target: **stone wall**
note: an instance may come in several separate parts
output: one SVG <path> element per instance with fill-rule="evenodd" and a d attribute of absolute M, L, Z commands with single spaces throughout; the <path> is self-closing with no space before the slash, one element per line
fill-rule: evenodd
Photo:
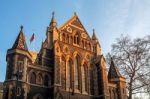
<path fill-rule="evenodd" d="M 0 81 L 0 99 L 2 99 L 3 95 L 3 85 Z"/>

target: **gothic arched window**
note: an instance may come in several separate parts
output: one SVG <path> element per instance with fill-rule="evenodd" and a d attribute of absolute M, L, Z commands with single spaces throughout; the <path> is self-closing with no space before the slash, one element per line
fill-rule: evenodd
<path fill-rule="evenodd" d="M 69 43 L 69 35 L 67 35 L 66 38 L 66 42 Z"/>
<path fill-rule="evenodd" d="M 87 80 L 88 74 L 88 66 L 86 64 L 84 71 L 85 69 L 85 90 L 87 93 L 88 89 L 88 78 Z"/>
<path fill-rule="evenodd" d="M 65 34 L 63 32 L 62 37 L 62 41 L 65 42 Z"/>
<path fill-rule="evenodd" d="M 69 60 L 67 64 L 67 72 L 66 70 L 67 74 L 67 88 L 72 89 L 73 88 L 72 83 L 73 79 L 71 78 L 73 78 L 72 69 L 72 64 L 73 64 L 72 60 Z"/>
<path fill-rule="evenodd" d="M 89 42 L 88 47 L 88 49 L 91 50 L 91 44 Z"/>
<path fill-rule="evenodd" d="M 41 94 L 37 94 L 32 98 L 35 99 L 44 99 L 44 98 Z"/>
<path fill-rule="evenodd" d="M 38 74 L 37 79 L 38 84 L 42 85 L 43 83 L 42 75 L 40 74 Z"/>
<path fill-rule="evenodd" d="M 77 43 L 79 46 L 80 41 L 79 36 L 78 34 L 76 38 L 77 39 Z"/>
<path fill-rule="evenodd" d="M 87 42 L 85 40 L 85 49 L 87 49 Z"/>
<path fill-rule="evenodd" d="M 64 57 L 62 57 L 61 62 L 61 84 L 63 89 L 67 88 L 66 87 L 66 61 Z"/>
<path fill-rule="evenodd" d="M 82 39 L 81 43 L 81 47 L 84 48 L 84 41 Z"/>
<path fill-rule="evenodd" d="M 96 53 L 96 46 L 93 46 L 93 52 Z"/>
<path fill-rule="evenodd" d="M 79 76 L 79 72 L 80 62 L 80 58 L 81 57 L 77 56 L 75 57 L 74 66 L 75 66 L 74 70 L 75 68 L 74 73 L 75 78 L 74 81 L 75 85 L 75 89 L 80 89 Z"/>
<path fill-rule="evenodd" d="M 109 89 L 110 98 L 111 97 L 112 97 L 111 93 L 111 89 Z"/>
<path fill-rule="evenodd" d="M 69 43 L 72 44 L 73 42 L 73 37 L 71 35 L 70 38 Z"/>
<path fill-rule="evenodd" d="M 88 87 L 87 82 L 88 84 L 87 80 L 88 74 L 87 76 L 88 73 L 87 64 L 84 64 L 82 67 L 82 90 L 87 92 L 88 91 Z"/>
<path fill-rule="evenodd" d="M 18 68 L 17 68 L 20 73 L 24 72 L 23 71 L 23 61 L 18 61 Z"/>
<path fill-rule="evenodd" d="M 93 71 L 94 73 L 93 66 L 91 64 L 90 69 L 90 92 L 93 96 L 95 94 L 94 91 L 94 76 L 93 73 L 94 75 Z"/>
<path fill-rule="evenodd" d="M 17 79 L 20 79 L 21 81 L 23 72 L 24 66 L 24 64 L 22 60 L 19 60 L 17 63 L 17 72 L 19 73 L 17 77 L 19 78 Z"/>
<path fill-rule="evenodd" d="M 36 84 L 36 74 L 33 72 L 32 71 L 30 78 L 30 83 L 35 84 Z"/>
<path fill-rule="evenodd" d="M 49 84 L 48 85 L 49 81 L 48 75 L 45 75 L 44 80 L 44 85 L 46 86 L 50 85 Z"/>
<path fill-rule="evenodd" d="M 74 35 L 74 43 L 79 45 L 80 44 L 80 40 L 79 33 L 78 33 Z"/>
<path fill-rule="evenodd" d="M 21 94 L 21 88 L 19 87 L 17 87 L 17 96 L 20 96 Z"/>

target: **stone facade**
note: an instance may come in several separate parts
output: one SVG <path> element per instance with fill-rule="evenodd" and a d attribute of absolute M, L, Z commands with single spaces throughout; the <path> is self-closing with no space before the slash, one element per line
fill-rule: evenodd
<path fill-rule="evenodd" d="M 3 84 L 4 83 L 0 82 L 0 99 L 3 99 Z"/>
<path fill-rule="evenodd" d="M 53 14 L 50 24 L 47 28 L 46 35 L 46 39 L 42 42 L 40 51 L 37 53 L 29 51 L 26 43 L 25 38 L 23 31 L 23 27 L 22 27 L 16 40 L 12 48 L 8 49 L 6 58 L 7 62 L 7 66 L 5 84 L 5 90 L 4 99 L 20 99 L 127 99 L 126 86 L 125 78 L 120 74 L 118 70 L 115 66 L 112 59 L 112 63 L 108 72 L 106 68 L 106 64 L 105 59 L 101 52 L 101 47 L 99 42 L 95 34 L 95 32 L 93 29 L 93 35 L 91 38 L 83 26 L 77 15 L 75 15 L 65 23 L 65 24 L 58 28 L 56 20 Z"/>

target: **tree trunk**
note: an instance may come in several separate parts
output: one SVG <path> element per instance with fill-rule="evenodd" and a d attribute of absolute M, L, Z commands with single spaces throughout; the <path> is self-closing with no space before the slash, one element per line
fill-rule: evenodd
<path fill-rule="evenodd" d="M 130 79 L 129 88 L 129 98 L 127 99 L 132 99 L 132 78 Z"/>

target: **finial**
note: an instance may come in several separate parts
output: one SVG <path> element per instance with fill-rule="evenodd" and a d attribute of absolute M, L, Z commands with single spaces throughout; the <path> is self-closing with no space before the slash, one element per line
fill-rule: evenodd
<path fill-rule="evenodd" d="M 95 33 L 95 29 L 93 29 L 93 33 Z"/>
<path fill-rule="evenodd" d="M 23 25 L 20 26 L 20 31 L 23 31 Z"/>
<path fill-rule="evenodd" d="M 53 18 L 55 14 L 55 13 L 53 10 L 52 15 Z"/>
<path fill-rule="evenodd" d="M 93 40 L 97 40 L 96 34 L 95 33 L 95 29 L 93 29 L 93 34 L 92 38 Z"/>
<path fill-rule="evenodd" d="M 55 12 L 53 10 L 52 15 L 52 20 L 51 18 L 50 26 L 51 26 L 55 27 L 57 24 L 56 20 L 54 16 Z"/>
<path fill-rule="evenodd" d="M 77 14 L 78 13 L 74 12 L 74 15 L 77 16 Z"/>

